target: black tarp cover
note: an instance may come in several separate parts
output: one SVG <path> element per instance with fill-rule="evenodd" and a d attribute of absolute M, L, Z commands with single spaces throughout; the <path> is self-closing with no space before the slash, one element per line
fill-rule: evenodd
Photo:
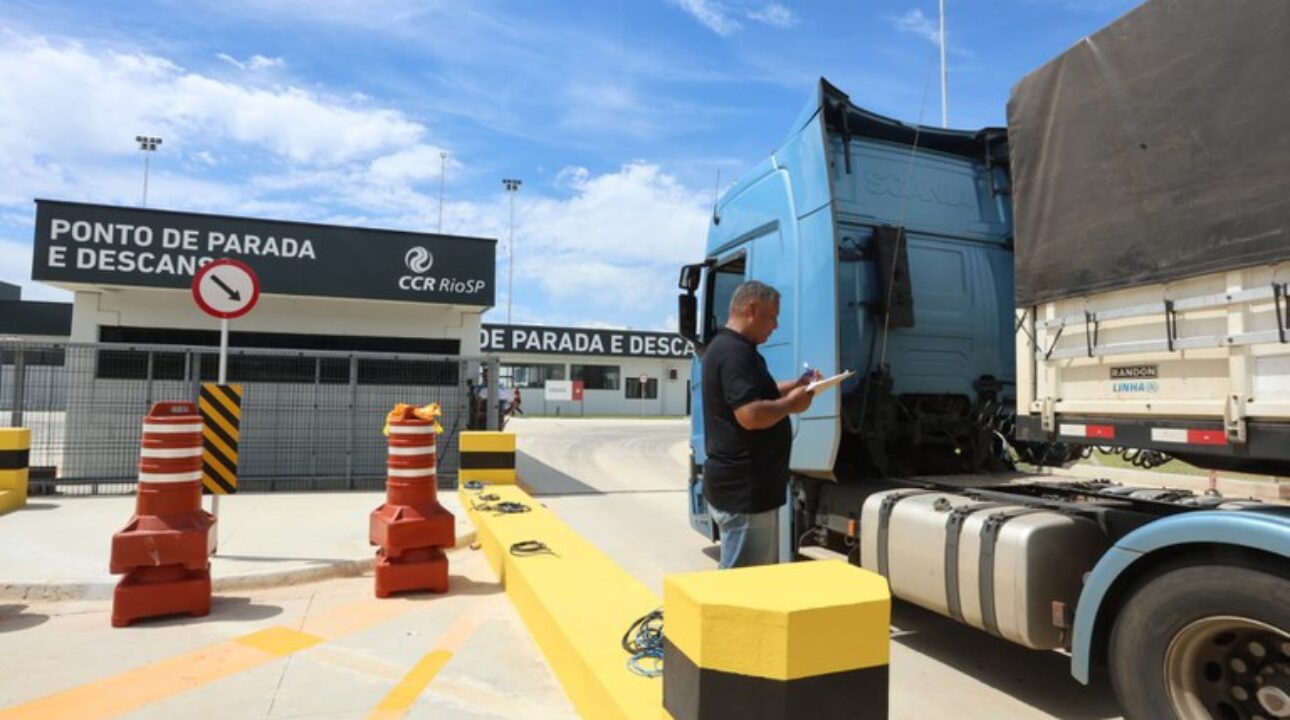
<path fill-rule="evenodd" d="M 1290 0 L 1151 0 L 1022 79 L 1013 89 L 1008 108 L 1016 236 L 1016 297 L 1019 306 L 1138 284 L 1159 282 L 1290 258 Z"/>

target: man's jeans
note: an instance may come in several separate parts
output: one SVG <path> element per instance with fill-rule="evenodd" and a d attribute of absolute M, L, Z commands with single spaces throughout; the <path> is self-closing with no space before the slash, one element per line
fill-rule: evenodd
<path fill-rule="evenodd" d="M 778 509 L 756 514 L 727 513 L 709 505 L 710 514 L 720 531 L 720 569 L 772 564 L 778 561 Z"/>

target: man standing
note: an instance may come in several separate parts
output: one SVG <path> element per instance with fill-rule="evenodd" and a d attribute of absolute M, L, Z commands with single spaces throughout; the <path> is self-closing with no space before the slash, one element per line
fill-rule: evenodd
<path fill-rule="evenodd" d="M 756 346 L 765 342 L 776 328 L 779 309 L 779 292 L 762 282 L 750 281 L 738 285 L 731 299 L 728 322 L 709 343 L 703 354 L 702 390 L 707 460 L 704 469 L 704 494 L 721 535 L 721 568 L 776 563 L 778 550 L 777 514 L 786 499 L 792 429 L 787 415 L 805 411 L 813 400 L 804 387 L 819 374 L 811 372 L 793 380 L 775 382 Z"/>

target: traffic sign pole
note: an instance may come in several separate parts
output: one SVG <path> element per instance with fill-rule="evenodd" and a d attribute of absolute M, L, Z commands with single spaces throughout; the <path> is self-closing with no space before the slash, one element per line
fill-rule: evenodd
<path fill-rule="evenodd" d="M 218 367 L 218 383 L 221 387 L 227 383 L 227 363 L 229 328 L 229 321 L 226 317 L 220 319 L 220 343 Z M 220 525 L 218 521 L 220 513 L 220 493 L 212 493 L 211 512 L 216 521 L 212 528 L 210 555 L 215 556 L 218 551 Z"/>
<path fill-rule="evenodd" d="M 229 319 L 240 317 L 250 311 L 258 301 L 260 293 L 259 279 L 248 265 L 238 260 L 224 258 L 205 264 L 193 277 L 192 294 L 196 303 L 203 312 L 220 319 L 220 340 L 218 370 L 218 384 L 223 387 L 227 382 Z M 216 555 L 218 548 L 220 493 L 212 492 L 211 514 L 217 519 L 211 534 L 210 555 Z"/>

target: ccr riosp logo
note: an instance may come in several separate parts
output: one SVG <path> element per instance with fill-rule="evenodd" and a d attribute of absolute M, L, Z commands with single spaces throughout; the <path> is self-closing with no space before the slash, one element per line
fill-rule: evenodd
<path fill-rule="evenodd" d="M 404 258 L 405 264 L 411 272 L 418 274 L 422 274 L 426 272 L 433 266 L 434 258 L 432 254 L 425 248 L 421 246 L 414 246 L 407 251 Z"/>
<path fill-rule="evenodd" d="M 484 289 L 484 280 L 469 280 L 452 277 L 439 277 L 426 274 L 434 264 L 433 254 L 423 246 L 414 246 L 406 251 L 404 258 L 405 267 L 413 274 L 406 274 L 399 277 L 397 283 L 399 290 L 432 293 L 446 293 L 462 295 L 475 295 Z M 453 259 L 450 254 L 447 259 L 450 271 Z"/>

